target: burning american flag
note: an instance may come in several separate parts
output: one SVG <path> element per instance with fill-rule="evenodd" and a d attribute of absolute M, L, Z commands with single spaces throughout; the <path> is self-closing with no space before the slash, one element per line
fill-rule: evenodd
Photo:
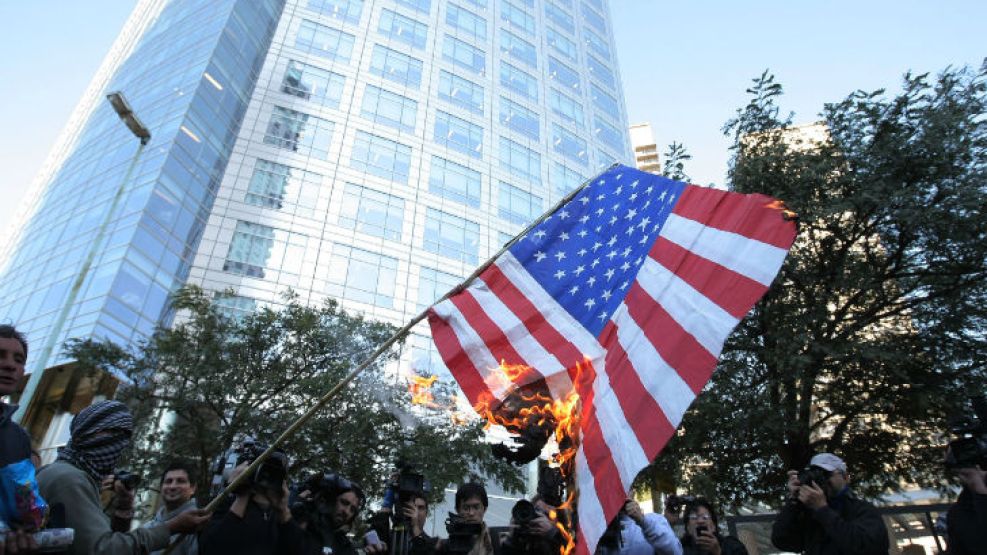
<path fill-rule="evenodd" d="M 688 406 L 710 378 L 727 335 L 768 288 L 782 264 L 796 233 L 794 222 L 783 217 L 784 205 L 764 195 L 743 195 L 690 185 L 617 165 L 596 178 L 517 241 L 459 293 L 433 306 L 428 315 L 436 347 L 472 405 L 494 413 L 509 394 L 531 390 L 560 401 L 578 395 L 580 410 L 572 464 L 578 495 L 577 554 L 589 555 L 625 501 L 636 473 L 653 460 L 674 432 Z"/>

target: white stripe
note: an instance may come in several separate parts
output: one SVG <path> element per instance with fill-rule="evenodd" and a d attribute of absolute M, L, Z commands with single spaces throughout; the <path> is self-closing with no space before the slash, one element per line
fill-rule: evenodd
<path fill-rule="evenodd" d="M 543 348 L 534 338 L 518 317 L 494 294 L 482 279 L 478 279 L 466 289 L 483 309 L 486 314 L 498 327 L 521 357 L 524 363 L 544 377 L 553 397 L 562 400 L 571 391 L 573 386 L 565 367 L 557 358 Z"/>
<path fill-rule="evenodd" d="M 590 359 L 596 368 L 601 369 L 605 352 L 595 337 L 566 311 L 561 307 L 523 267 L 509 251 L 496 260 L 496 265 L 532 304 L 539 309 L 550 325 L 557 329 L 561 335 L 571 342 L 582 354 Z"/>
<path fill-rule="evenodd" d="M 597 371 L 593 386 L 594 392 L 593 404 L 596 411 L 596 417 L 609 453 L 620 475 L 621 482 L 625 491 L 629 490 L 635 478 L 642 468 L 649 464 L 649 460 L 620 405 L 612 388 L 607 373 L 603 371 Z"/>
<path fill-rule="evenodd" d="M 605 531 L 608 524 L 605 517 L 595 486 L 595 479 L 590 470 L 581 444 L 575 455 L 575 469 L 579 494 L 578 503 L 578 523 L 588 544 L 589 553 L 594 553 L 596 544 Z"/>
<path fill-rule="evenodd" d="M 638 324 L 630 315 L 625 304 L 621 304 L 614 316 L 614 323 L 617 329 L 618 341 L 645 388 L 656 402 L 673 427 L 677 427 L 694 398 L 695 394 L 674 368 L 663 359 Z"/>
<path fill-rule="evenodd" d="M 687 250 L 757 281 L 767 286 L 771 284 L 787 254 L 787 250 L 735 233 L 708 227 L 700 223 L 671 213 L 658 235 Z"/>
<path fill-rule="evenodd" d="M 715 357 L 718 358 L 727 337 L 740 320 L 734 317 L 672 272 L 648 256 L 642 266 L 638 276 L 638 282 L 646 292 L 662 306 L 669 314 L 676 321 Z"/>
<path fill-rule="evenodd" d="M 499 369 L 500 364 L 486 347 L 483 341 L 454 304 L 449 299 L 434 306 L 433 309 L 438 316 L 449 324 L 464 351 L 473 364 L 477 368 L 491 392 L 499 400 L 503 400 L 508 393 L 507 384 L 502 379 L 498 379 L 502 374 Z"/>

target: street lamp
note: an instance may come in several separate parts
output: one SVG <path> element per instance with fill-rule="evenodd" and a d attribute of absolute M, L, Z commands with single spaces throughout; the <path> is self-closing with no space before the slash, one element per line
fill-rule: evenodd
<path fill-rule="evenodd" d="M 138 160 L 151 136 L 149 129 L 137 118 L 122 92 L 116 91 L 107 95 L 110 105 L 127 127 L 140 141 L 138 148 L 133 157 L 98 230 L 60 312 L 48 335 L 47 340 L 40 354 L 36 368 L 30 375 L 19 401 L 19 406 L 14 415 L 14 420 L 21 423 L 33 398 L 42 375 L 47 367 L 70 310 L 75 305 L 78 295 L 95 258 L 102 245 L 104 237 Z"/>

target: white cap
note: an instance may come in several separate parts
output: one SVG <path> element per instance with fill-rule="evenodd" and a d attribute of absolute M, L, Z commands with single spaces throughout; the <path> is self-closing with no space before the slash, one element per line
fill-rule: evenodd
<path fill-rule="evenodd" d="M 810 462 L 810 466 L 816 466 L 829 471 L 839 471 L 845 475 L 847 472 L 847 468 L 845 463 L 842 459 L 831 453 L 823 453 L 813 456 Z"/>

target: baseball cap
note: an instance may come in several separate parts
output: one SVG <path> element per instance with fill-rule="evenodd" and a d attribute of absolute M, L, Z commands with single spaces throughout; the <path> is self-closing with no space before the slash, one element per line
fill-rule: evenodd
<path fill-rule="evenodd" d="M 847 473 L 847 468 L 845 463 L 842 459 L 831 453 L 823 453 L 813 456 L 810 462 L 810 466 L 816 466 L 829 471 L 839 471 L 845 474 Z"/>

